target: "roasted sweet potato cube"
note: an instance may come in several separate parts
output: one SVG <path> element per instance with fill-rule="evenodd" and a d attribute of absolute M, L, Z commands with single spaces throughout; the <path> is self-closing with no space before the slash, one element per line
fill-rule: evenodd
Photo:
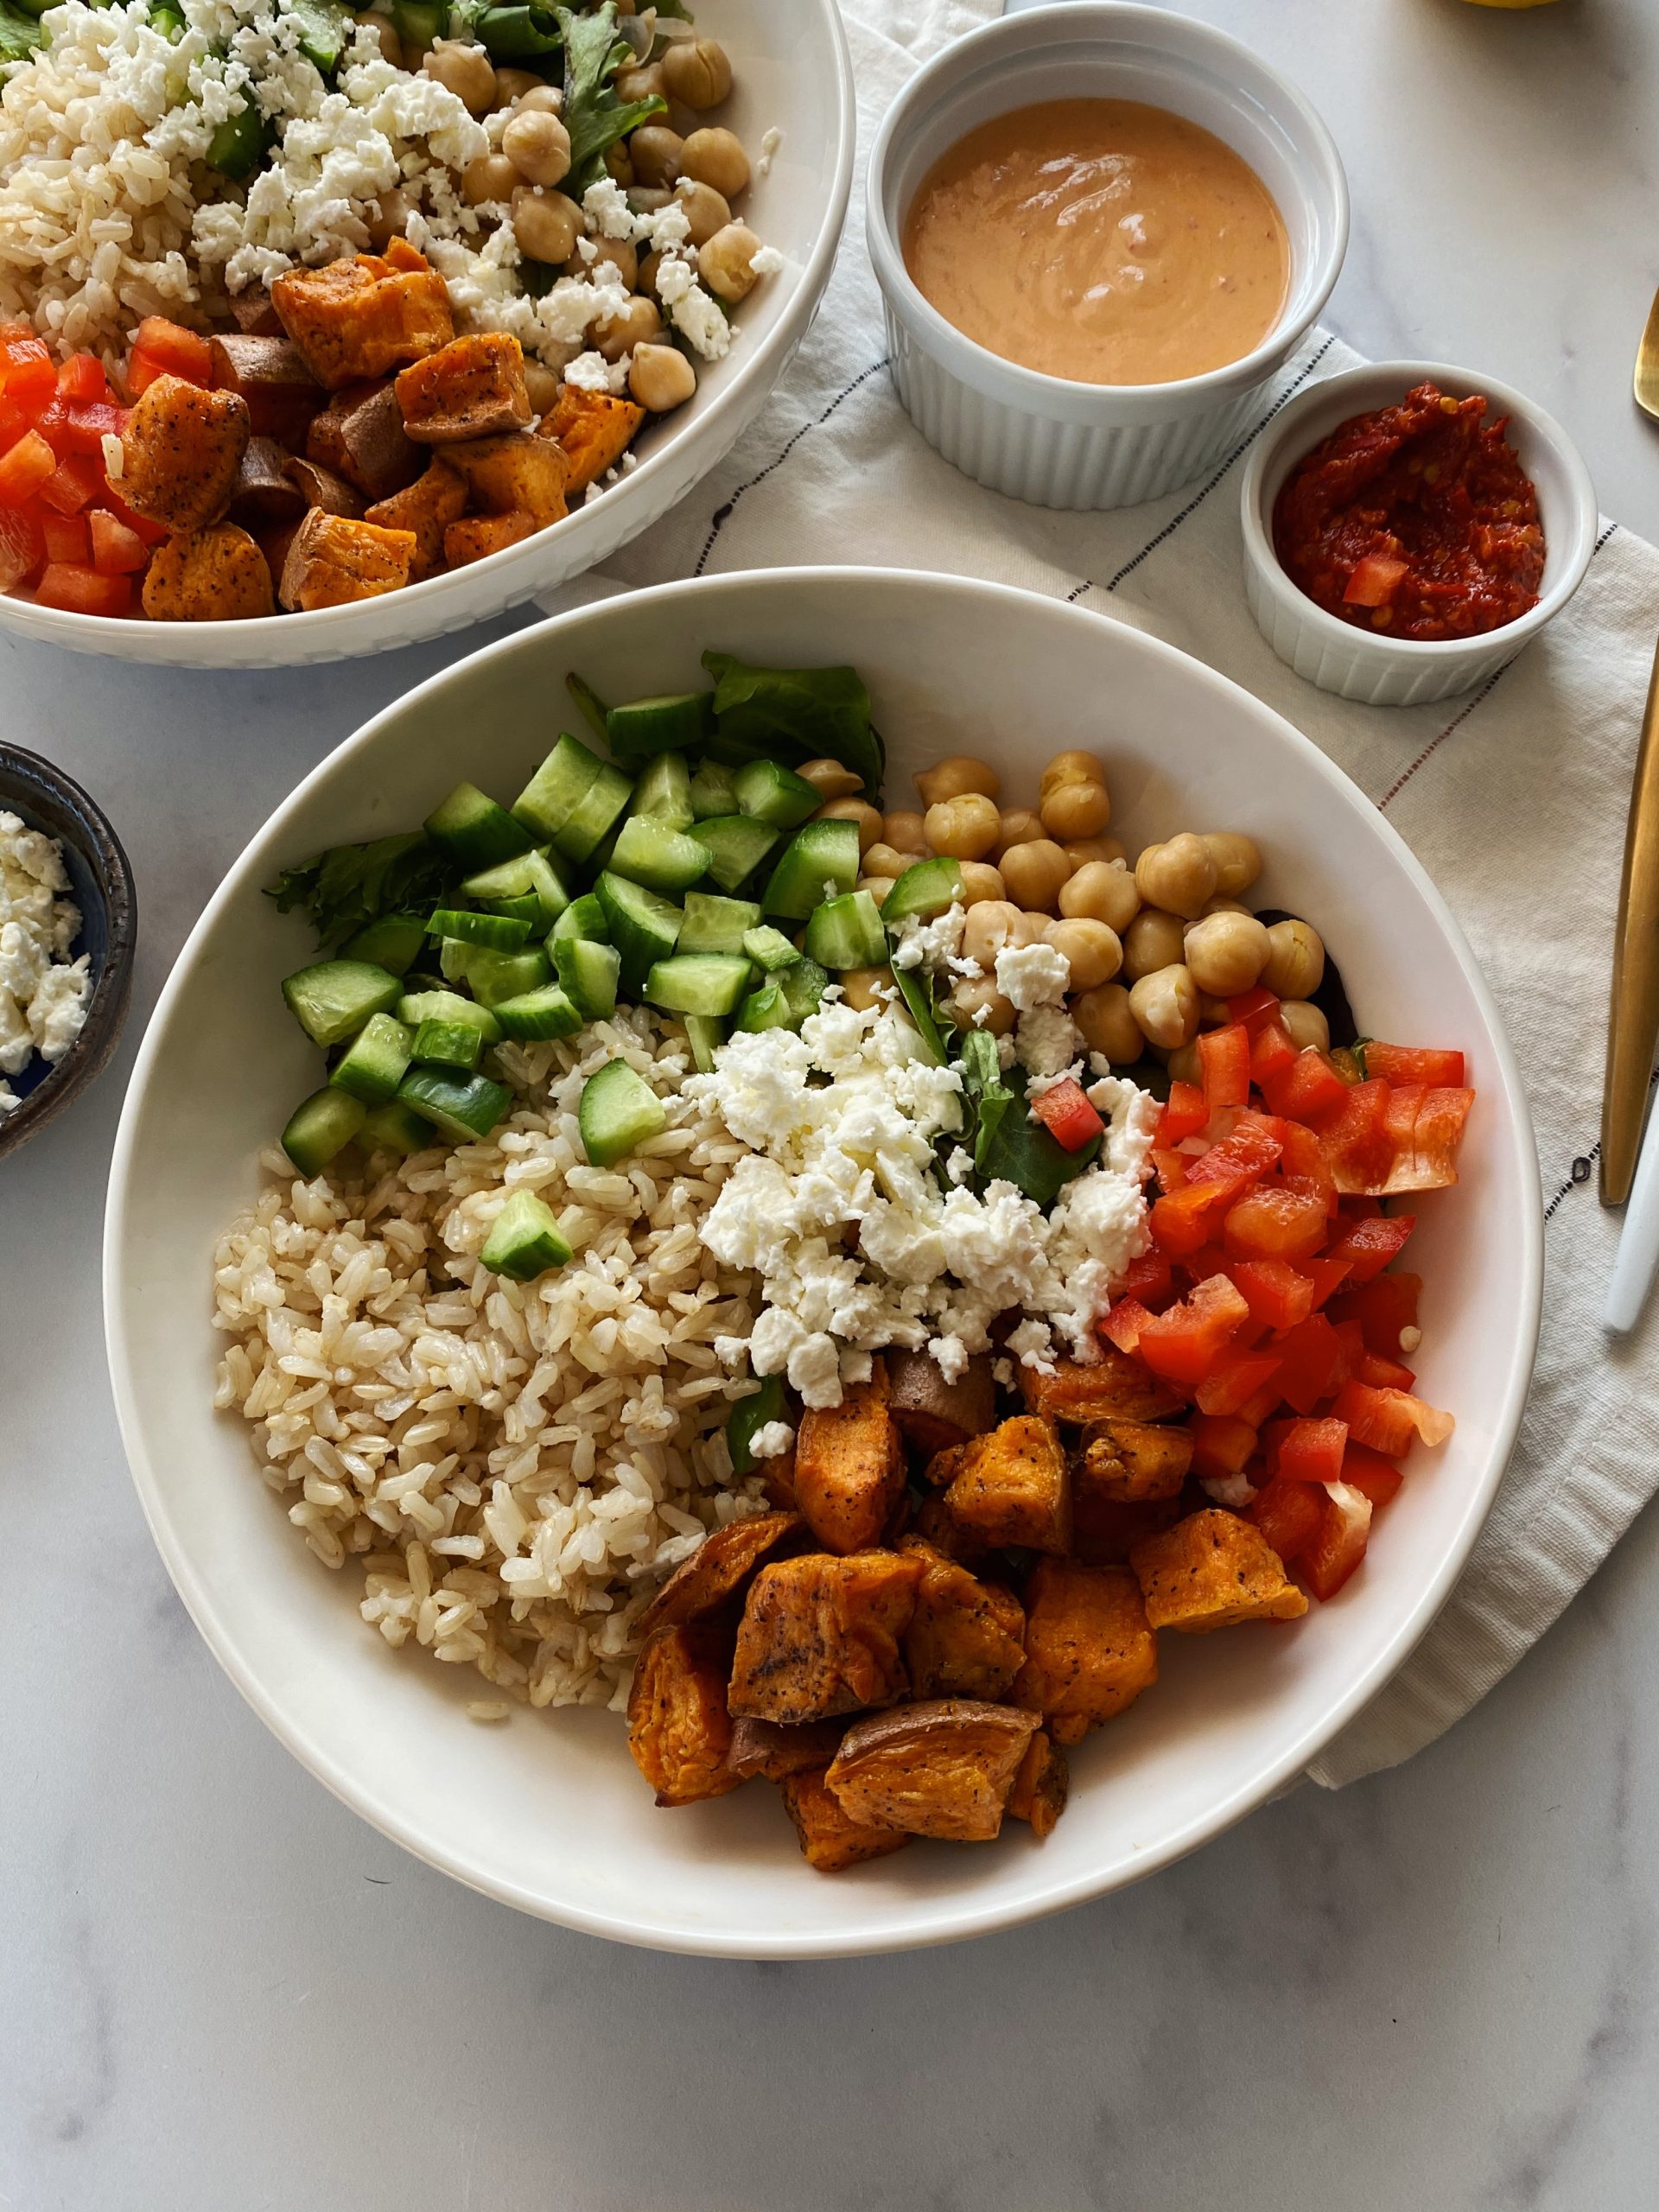
<path fill-rule="evenodd" d="M 487 332 L 459 336 L 398 374 L 396 389 L 408 436 L 425 444 L 447 444 L 527 428 L 533 416 L 524 379 L 523 351 L 518 340 L 507 334 Z"/>
<path fill-rule="evenodd" d="M 1008 1815 L 1027 1821 L 1039 1841 L 1051 1834 L 1065 1806 L 1069 1794 L 1069 1765 L 1065 1751 L 1040 1728 L 1032 1736 L 1005 1808 Z"/>
<path fill-rule="evenodd" d="M 274 439 L 257 435 L 250 438 L 239 464 L 230 510 L 231 518 L 256 531 L 270 524 L 299 520 L 308 505 L 303 494 L 287 470 L 288 454 Z"/>
<path fill-rule="evenodd" d="M 848 1386 L 838 1407 L 805 1410 L 796 1436 L 795 1486 L 798 1505 L 815 1535 L 830 1550 L 846 1556 L 879 1543 L 905 1488 L 903 1454 L 888 1403 L 888 1387 L 884 1366 L 877 1360 L 869 1382 Z"/>
<path fill-rule="evenodd" d="M 1074 1466 L 1074 1491 L 1080 1511 L 1084 1494 L 1103 1500 L 1126 1503 L 1178 1495 L 1190 1470 L 1193 1450 L 1191 1432 L 1180 1427 L 1161 1427 L 1128 1421 L 1113 1421 L 1091 1426 L 1084 1433 L 1083 1449 Z"/>
<path fill-rule="evenodd" d="M 757 1776 L 777 1782 L 809 1770 L 823 1770 L 836 1754 L 847 1725 L 841 1719 L 790 1726 L 741 1716 L 733 1721 L 728 1764 L 744 1779 Z"/>
<path fill-rule="evenodd" d="M 538 423 L 537 435 L 557 442 L 569 467 L 569 495 L 582 491 L 615 465 L 630 444 L 644 420 L 645 410 L 632 400 L 563 384 L 555 406 Z"/>
<path fill-rule="evenodd" d="M 389 381 L 377 386 L 346 388 L 311 419 L 306 440 L 307 456 L 342 477 L 371 502 L 385 499 L 410 486 L 427 467 L 428 454 L 407 437 L 394 384 Z"/>
<path fill-rule="evenodd" d="M 444 563 L 449 569 L 460 568 L 484 559 L 531 536 L 535 526 L 529 514 L 517 510 L 500 515 L 465 517 L 445 526 L 443 536 Z"/>
<path fill-rule="evenodd" d="M 253 531 L 270 576 L 273 599 L 280 585 L 281 575 L 289 550 L 300 528 L 300 520 L 296 519 L 263 526 Z"/>
<path fill-rule="evenodd" d="M 995 1387 L 989 1355 L 974 1357 L 956 1381 L 948 1382 L 931 1353 L 899 1350 L 887 1353 L 893 1414 L 907 1444 L 931 1456 L 963 1444 L 993 1427 L 995 1411 Z"/>
<path fill-rule="evenodd" d="M 364 518 L 382 527 L 410 531 L 416 536 L 416 550 L 411 563 L 410 582 L 418 582 L 439 569 L 444 563 L 444 531 L 448 525 L 462 518 L 467 492 L 464 480 L 442 459 L 434 458 L 416 482 L 366 508 Z"/>
<path fill-rule="evenodd" d="M 733 1714 L 797 1724 L 891 1703 L 908 1688 L 900 1643 L 912 1617 L 922 1561 L 887 1552 L 868 1552 L 842 1559 L 819 1553 L 764 1566 L 749 1589 L 737 1640 L 728 1706 Z"/>
<path fill-rule="evenodd" d="M 907 1536 L 898 1546 L 904 1554 L 921 1558 L 925 1566 L 903 1650 L 913 1695 L 921 1698 L 969 1698 L 995 1702 L 1005 1694 L 1023 1662 L 1023 1609 L 1012 1593 L 999 1585 L 984 1583 L 918 1536 Z"/>
<path fill-rule="evenodd" d="M 154 620 L 213 621 L 270 615 L 275 613 L 270 573 L 258 543 L 247 531 L 230 522 L 218 522 L 195 531 L 174 535 L 155 550 L 145 575 L 142 595 L 145 614 Z"/>
<path fill-rule="evenodd" d="M 283 327 L 266 286 L 251 286 L 231 296 L 230 302 L 231 313 L 239 330 L 245 334 L 265 337 L 283 335 Z"/>
<path fill-rule="evenodd" d="M 565 516 L 568 467 L 559 448 L 525 431 L 472 440 L 443 449 L 447 461 L 466 479 L 473 506 L 492 514 L 517 509 L 530 513 L 537 530 L 547 526 Z"/>
<path fill-rule="evenodd" d="M 233 393 L 205 389 L 164 372 L 147 387 L 134 406 L 123 435 L 123 471 L 118 485 L 124 503 L 146 518 L 178 531 L 197 531 L 223 515 L 234 492 L 238 467 L 251 431 L 246 403 Z"/>
<path fill-rule="evenodd" d="M 1185 1402 L 1177 1392 L 1131 1357 L 1110 1346 L 1103 1346 L 1101 1361 L 1085 1365 L 1064 1360 L 1057 1363 L 1053 1373 L 1046 1375 L 1022 1363 L 1018 1372 L 1020 1389 L 1030 1411 L 1064 1423 L 1089 1424 L 1116 1419 L 1146 1422 L 1155 1421 L 1183 1410 Z"/>
<path fill-rule="evenodd" d="M 1071 1527 L 1071 1482 L 1066 1459 L 1053 1422 L 1034 1415 L 1019 1415 L 963 1447 L 963 1458 L 944 1496 L 955 1518 L 976 1529 L 994 1547 L 1016 1546 L 1061 1555 L 1069 1548 Z"/>
<path fill-rule="evenodd" d="M 755 1473 L 761 1479 L 769 1502 L 779 1510 L 795 1510 L 797 1506 L 795 1479 L 796 1452 L 793 1437 L 784 1452 L 755 1462 Z"/>
<path fill-rule="evenodd" d="M 1010 1789 L 1036 1725 L 1033 1715 L 1010 1707 L 967 1698 L 919 1701 L 857 1721 L 849 1729 L 825 1778 L 851 1819 L 947 1840 L 988 1840 L 998 1834 Z"/>
<path fill-rule="evenodd" d="M 967 1444 L 957 1444 L 941 1448 L 931 1455 L 925 1466 L 923 1482 L 932 1491 L 946 1492 L 963 1465 L 967 1449 Z"/>
<path fill-rule="evenodd" d="M 825 1782 L 823 1768 L 789 1776 L 780 1784 L 785 1806 L 796 1828 L 803 1854 L 816 1872 L 834 1872 L 893 1853 L 912 1840 L 909 1834 L 882 1826 L 856 1821 L 848 1815 Z"/>
<path fill-rule="evenodd" d="M 725 1704 L 724 1647 L 697 1630 L 673 1625 L 650 1637 L 636 1664 L 627 1708 L 630 1751 L 653 1789 L 658 1806 L 679 1806 L 724 1795 L 740 1785 L 743 1778 L 728 1764 L 732 1731 Z"/>
<path fill-rule="evenodd" d="M 279 594 L 283 607 L 308 611 L 377 597 L 407 584 L 416 543 L 413 532 L 385 529 L 314 508 L 307 513 L 292 543 L 283 566 Z"/>
<path fill-rule="evenodd" d="M 336 391 L 353 382 L 376 379 L 448 344 L 454 337 L 453 318 L 443 278 L 411 251 L 397 258 L 366 255 L 335 261 L 318 269 L 296 269 L 276 277 L 270 288 L 272 302 L 286 334 L 300 349 L 317 381 L 327 390 Z"/>
<path fill-rule="evenodd" d="M 685 1625 L 722 1609 L 739 1598 L 759 1566 L 801 1537 L 804 1527 L 798 1515 L 791 1512 L 772 1512 L 748 1516 L 709 1534 L 698 1549 L 670 1576 L 639 1617 L 636 1632 L 647 1637 L 661 1627 Z"/>
<path fill-rule="evenodd" d="M 1071 1557 L 1088 1566 L 1126 1565 L 1135 1546 L 1173 1525 L 1182 1517 L 1182 1497 L 1122 1503 L 1090 1495 L 1086 1487 L 1074 1483 Z"/>
<path fill-rule="evenodd" d="M 1089 1730 L 1121 1713 L 1157 1678 L 1156 1643 L 1135 1575 L 1123 1567 L 1088 1568 L 1071 1561 L 1040 1560 L 1026 1586 L 1026 1662 L 1014 1685 L 1012 1700 L 1025 1709 L 1040 1713 L 1050 1736 L 1059 1744 L 1077 1743 Z"/>
<path fill-rule="evenodd" d="M 357 491 L 331 470 L 302 456 L 289 456 L 285 464 L 286 472 L 299 490 L 308 508 L 317 508 L 328 514 L 362 519 L 365 505 Z"/>
<path fill-rule="evenodd" d="M 986 1557 L 991 1548 L 980 1532 L 957 1520 L 950 1511 L 945 1493 L 936 1493 L 926 1497 L 916 1514 L 913 1532 L 942 1554 L 972 1569 Z"/>
<path fill-rule="evenodd" d="M 286 337 L 226 333 L 209 339 L 213 386 L 235 392 L 247 403 L 252 435 L 296 444 L 304 435 L 308 423 L 324 403 L 324 395 L 297 347 Z"/>
<path fill-rule="evenodd" d="M 1282 1562 L 1254 1525 L 1225 1510 L 1210 1508 L 1185 1517 L 1167 1531 L 1142 1541 L 1131 1554 L 1131 1564 L 1144 1595 L 1147 1614 L 1154 1627 L 1199 1634 L 1254 1620 L 1288 1621 L 1306 1612 L 1309 1600 L 1287 1576 Z"/>

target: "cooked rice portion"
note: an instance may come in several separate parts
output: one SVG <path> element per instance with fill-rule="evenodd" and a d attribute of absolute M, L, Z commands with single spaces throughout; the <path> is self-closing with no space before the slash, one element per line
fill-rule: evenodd
<path fill-rule="evenodd" d="M 216 1325 L 230 1334 L 215 1402 L 250 1421 L 257 1460 L 315 1555 L 331 1567 L 356 1559 L 365 1569 L 362 1617 L 395 1646 L 412 1637 L 440 1660 L 471 1665 L 500 1690 L 532 1704 L 625 1703 L 638 1615 L 663 1576 L 693 1551 L 707 1531 L 765 1504 L 759 1482 L 734 1480 L 723 1430 L 730 1401 L 752 1386 L 722 1370 L 714 1339 L 753 1328 L 752 1277 L 716 1263 L 700 1242 L 699 1224 L 742 1147 L 714 1114 L 679 1098 L 686 1043 L 644 1013 L 626 1012 L 570 1040 L 505 1052 L 521 1103 L 488 1141 L 415 1155 L 372 1185 L 298 1180 L 280 1151 L 262 1156 L 272 1180 L 216 1250 Z M 652 1080 L 669 1108 L 669 1127 L 611 1171 L 585 1165 L 575 1112 L 585 1077 L 617 1056 Z M 564 1268 L 522 1286 L 481 1270 L 476 1256 L 506 1195 L 534 1189 L 554 1211 L 577 1256 Z"/>

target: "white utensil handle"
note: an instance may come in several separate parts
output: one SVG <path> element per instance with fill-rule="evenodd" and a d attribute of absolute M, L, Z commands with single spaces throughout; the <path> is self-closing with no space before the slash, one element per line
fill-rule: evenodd
<path fill-rule="evenodd" d="M 1608 1330 L 1624 1333 L 1636 1326 L 1659 1261 L 1659 1112 L 1649 1112 L 1609 1287 L 1604 1319 Z"/>

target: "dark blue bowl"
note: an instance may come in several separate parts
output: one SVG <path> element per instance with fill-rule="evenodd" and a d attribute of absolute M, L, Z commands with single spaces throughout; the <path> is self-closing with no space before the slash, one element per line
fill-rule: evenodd
<path fill-rule="evenodd" d="M 106 1065 L 118 1039 L 130 995 L 137 931 L 136 895 L 128 860 L 107 818 L 80 786 L 49 761 L 21 749 L 0 743 L 0 810 L 17 814 L 28 827 L 59 841 L 83 925 L 73 953 L 88 955 L 92 987 L 82 1030 L 62 1059 L 50 1066 L 35 1055 L 19 1075 L 6 1078 L 22 1103 L 0 1117 L 0 1159 L 17 1149 L 90 1084 Z"/>

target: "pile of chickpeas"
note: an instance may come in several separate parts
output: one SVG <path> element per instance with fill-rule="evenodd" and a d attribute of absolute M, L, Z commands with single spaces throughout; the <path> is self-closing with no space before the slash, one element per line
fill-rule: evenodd
<path fill-rule="evenodd" d="M 1329 1049 L 1328 1023 L 1311 999 L 1324 977 L 1325 950 L 1317 931 L 1301 919 L 1263 925 L 1241 900 L 1262 871 L 1255 843 L 1240 832 L 1182 832 L 1129 858 L 1124 843 L 1108 834 L 1113 813 L 1103 761 L 1088 750 L 1057 753 L 1043 772 L 1036 809 L 1003 807 L 998 772 L 974 756 L 949 757 L 914 778 L 922 808 L 883 813 L 857 796 L 860 780 L 835 760 L 813 760 L 798 772 L 824 796 L 819 817 L 855 820 L 861 839 L 862 888 L 880 905 L 899 876 L 922 858 L 949 855 L 962 865 L 967 911 L 963 953 L 986 971 L 982 979 L 957 981 L 945 1003 L 954 1022 L 1004 1035 L 1014 1028 L 1016 1008 L 994 982 L 998 951 L 1043 942 L 1063 952 L 1071 969 L 1068 1010 L 1089 1046 L 1115 1065 L 1130 1066 L 1151 1051 L 1178 1079 L 1199 1080 L 1197 1035 L 1228 1021 L 1227 999 L 1262 984 L 1283 1000 L 1282 1020 L 1298 1048 Z M 851 1002 L 867 1006 L 892 978 L 889 969 L 868 969 L 842 977 Z"/>
<path fill-rule="evenodd" d="M 504 207 L 521 254 L 569 276 L 589 276 L 601 260 L 614 264 L 632 296 L 625 308 L 595 325 L 584 344 L 570 344 L 563 363 L 527 359 L 526 378 L 531 405 L 543 414 L 557 399 L 561 368 L 589 346 L 612 364 L 629 360 L 628 390 L 637 403 L 654 414 L 670 412 L 692 397 L 698 385 L 696 365 L 669 340 L 656 284 L 661 255 L 640 256 L 632 241 L 594 238 L 591 260 L 579 248 L 586 230 L 582 207 L 560 188 L 571 167 L 571 141 L 562 116 L 563 91 L 528 70 L 495 64 L 481 44 L 448 38 L 423 48 L 401 38 L 391 16 L 374 9 L 355 17 L 375 34 L 384 59 L 440 82 L 480 118 L 505 113 L 494 150 L 470 162 L 460 177 L 462 199 L 486 213 Z M 702 284 L 728 307 L 744 299 L 758 280 L 753 263 L 762 242 L 732 211 L 753 177 L 749 156 L 734 131 L 701 118 L 731 96 L 734 80 L 730 60 L 718 41 L 699 35 L 671 40 L 659 58 L 617 73 L 613 89 L 626 104 L 657 97 L 667 103 L 666 116 L 642 125 L 610 149 L 606 164 L 637 214 L 677 203 L 685 212 Z M 400 188 L 382 194 L 370 212 L 370 243 L 378 251 L 405 230 L 415 205 Z M 631 0 L 619 12 L 636 12 Z"/>

